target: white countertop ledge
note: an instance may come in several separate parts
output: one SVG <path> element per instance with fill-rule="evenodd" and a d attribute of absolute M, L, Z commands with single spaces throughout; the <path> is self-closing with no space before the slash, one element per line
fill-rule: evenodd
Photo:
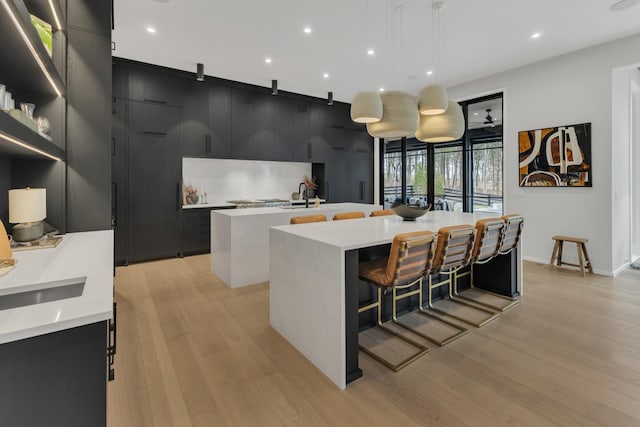
<path fill-rule="evenodd" d="M 109 230 L 91 232 L 71 233 L 65 235 L 62 242 L 55 248 L 14 252 L 13 256 L 17 261 L 16 268 L 0 279 L 0 298 L 7 295 L 47 288 L 49 282 L 78 278 L 86 278 L 84 288 L 81 296 L 8 309 L 0 310 L 0 344 L 42 335 L 106 320 L 112 318 L 113 300 L 113 232 Z"/>

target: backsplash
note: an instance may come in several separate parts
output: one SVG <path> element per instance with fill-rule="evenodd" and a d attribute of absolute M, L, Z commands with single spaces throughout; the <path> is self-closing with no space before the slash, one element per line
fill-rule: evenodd
<path fill-rule="evenodd" d="M 297 192 L 304 175 L 311 177 L 312 173 L 312 163 L 243 160 L 192 158 L 183 158 L 183 188 L 191 187 L 192 191 L 196 191 L 198 203 L 203 203 L 203 197 L 206 204 L 222 204 L 229 200 L 242 199 L 290 199 L 293 192 Z M 188 201 L 185 193 L 184 204 L 192 204 L 195 198 L 191 196 Z"/>

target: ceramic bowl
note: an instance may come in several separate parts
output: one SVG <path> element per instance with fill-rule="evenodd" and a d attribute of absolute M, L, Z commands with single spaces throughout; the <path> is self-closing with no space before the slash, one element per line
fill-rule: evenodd
<path fill-rule="evenodd" d="M 394 203 L 391 208 L 395 214 L 403 218 L 404 221 L 414 221 L 418 218 L 426 214 L 430 209 L 430 205 L 422 207 L 417 205 L 407 205 L 399 203 Z"/>

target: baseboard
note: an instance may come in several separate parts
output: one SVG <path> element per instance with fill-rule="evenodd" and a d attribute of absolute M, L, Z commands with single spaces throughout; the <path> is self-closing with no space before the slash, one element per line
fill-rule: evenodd
<path fill-rule="evenodd" d="M 597 269 L 593 269 L 594 274 L 602 275 L 605 276 L 614 277 L 626 268 L 630 264 L 626 263 L 624 266 L 614 272 L 601 270 Z M 548 265 L 550 261 L 532 257 L 527 257 L 523 256 L 523 261 L 526 261 L 544 265 Z"/>

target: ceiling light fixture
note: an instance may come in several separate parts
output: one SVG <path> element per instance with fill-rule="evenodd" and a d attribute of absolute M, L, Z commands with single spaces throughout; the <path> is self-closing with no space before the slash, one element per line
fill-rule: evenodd
<path fill-rule="evenodd" d="M 537 32 L 531 35 L 531 39 L 536 39 L 541 37 L 541 33 Z"/>
<path fill-rule="evenodd" d="M 383 115 L 383 106 L 381 97 L 378 93 L 372 92 L 359 92 L 353 100 L 350 113 L 353 121 L 359 123 L 374 123 L 380 121 Z M 381 92 L 384 90 L 381 87 Z"/>
<path fill-rule="evenodd" d="M 323 76 L 323 78 L 327 79 L 329 78 L 329 74 L 328 73 L 324 73 Z"/>
<path fill-rule="evenodd" d="M 272 59 L 267 57 L 266 59 L 265 57 L 265 63 L 270 64 L 272 63 Z"/>
<path fill-rule="evenodd" d="M 371 123 L 367 123 L 367 131 L 372 137 L 387 138 L 404 137 L 415 134 L 418 128 L 419 116 L 416 102 L 414 97 L 403 92 L 397 91 L 390 91 L 379 95 L 382 101 L 383 109 L 382 120 Z"/>
<path fill-rule="evenodd" d="M 334 92 L 330 91 L 328 93 L 328 99 L 327 97 L 328 105 L 333 105 L 333 93 Z"/>
<path fill-rule="evenodd" d="M 375 54 L 375 51 L 372 49 L 368 49 L 367 54 L 371 56 Z"/>
<path fill-rule="evenodd" d="M 154 32 L 155 34 L 157 30 L 153 27 L 148 27 L 147 26 L 146 31 L 153 34 Z"/>
<path fill-rule="evenodd" d="M 384 87 L 380 87 L 379 90 L 379 92 L 384 92 L 385 90 L 385 88 Z"/>
<path fill-rule="evenodd" d="M 449 100 L 446 90 L 440 82 L 440 76 L 442 73 L 438 73 L 439 67 L 441 42 L 440 39 L 440 11 L 444 4 L 444 1 L 432 1 L 433 15 L 433 21 L 434 49 L 435 53 L 434 68 L 436 72 L 436 84 L 425 87 L 420 93 L 418 99 L 418 103 L 420 114 L 429 115 L 441 114 L 445 112 L 447 108 Z"/>
<path fill-rule="evenodd" d="M 304 31 L 305 34 L 310 34 L 312 31 L 310 27 L 305 27 L 303 31 Z"/>
<path fill-rule="evenodd" d="M 612 4 L 609 9 L 614 12 L 619 11 L 625 10 L 634 6 L 635 6 L 640 3 L 640 0 L 621 0 Z"/>
<path fill-rule="evenodd" d="M 276 95 L 278 95 L 278 83 L 276 79 L 272 80 L 272 92 L 271 94 L 275 96 Z"/>
<path fill-rule="evenodd" d="M 204 81 L 204 65 L 201 63 L 197 63 L 197 69 L 196 76 L 196 80 L 200 81 Z"/>
<path fill-rule="evenodd" d="M 432 70 L 428 70 L 426 73 L 426 75 L 430 76 L 433 75 L 433 71 Z"/>

